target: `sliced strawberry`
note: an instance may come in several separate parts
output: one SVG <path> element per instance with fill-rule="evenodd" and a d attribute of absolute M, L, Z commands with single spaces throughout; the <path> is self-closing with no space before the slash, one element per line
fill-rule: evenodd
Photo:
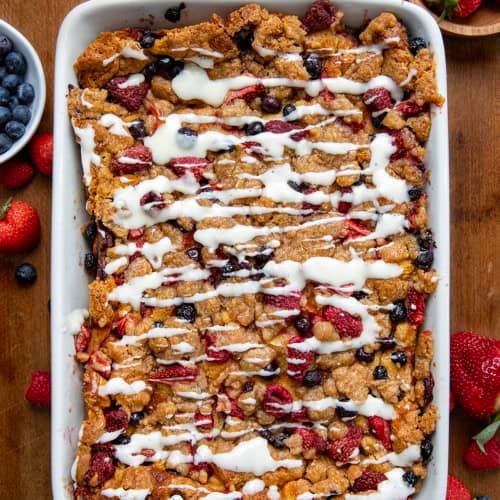
<path fill-rule="evenodd" d="M 354 424 L 349 426 L 347 434 L 342 438 L 329 443 L 327 447 L 327 453 L 333 460 L 345 463 L 350 461 L 356 449 L 359 448 L 363 434 L 361 428 Z"/>
<path fill-rule="evenodd" d="M 424 107 L 418 104 L 412 99 L 408 99 L 397 104 L 394 108 L 397 111 L 401 113 L 406 117 L 411 117 L 416 115 L 424 111 Z"/>
<path fill-rule="evenodd" d="M 347 232 L 346 239 L 350 239 L 355 238 L 361 236 L 365 236 L 371 233 L 371 230 L 367 228 L 358 222 L 352 219 L 347 218 L 344 222 Z"/>
<path fill-rule="evenodd" d="M 129 422 L 129 418 L 127 414 L 124 410 L 120 409 L 113 409 L 106 412 L 105 411 L 106 432 L 113 432 L 122 429 L 126 429 Z"/>
<path fill-rule="evenodd" d="M 340 337 L 343 338 L 347 337 L 356 338 L 360 336 L 363 330 L 363 325 L 360 319 L 353 316 L 349 313 L 339 308 L 332 306 L 325 306 L 322 312 L 324 318 L 332 323 Z"/>
<path fill-rule="evenodd" d="M 217 335 L 214 333 L 210 333 L 205 336 L 205 352 L 207 356 L 207 361 L 219 363 L 223 363 L 231 359 L 231 353 L 225 350 L 216 350 Z"/>
<path fill-rule="evenodd" d="M 75 351 L 78 353 L 86 351 L 90 342 L 91 336 L 91 331 L 89 327 L 84 323 L 83 323 L 80 330 L 74 338 L 75 347 Z"/>
<path fill-rule="evenodd" d="M 230 92 L 226 99 L 225 104 L 231 104 L 234 100 L 238 99 L 242 99 L 246 101 L 246 102 L 250 101 L 255 98 L 261 96 L 265 93 L 265 89 L 264 85 L 259 83 L 259 84 L 252 85 L 239 90 L 237 90 Z"/>
<path fill-rule="evenodd" d="M 301 408 L 298 410 L 292 411 L 288 417 L 287 419 L 292 422 L 297 422 L 301 423 L 305 422 L 309 422 L 310 420 L 308 416 L 306 408 Z"/>
<path fill-rule="evenodd" d="M 108 93 L 112 100 L 124 106 L 129 111 L 137 111 L 140 107 L 149 89 L 148 83 L 144 82 L 136 85 L 124 86 L 125 82 L 127 82 L 128 78 L 124 76 L 118 76 L 110 80 L 106 86 Z"/>
<path fill-rule="evenodd" d="M 203 176 L 203 172 L 208 166 L 209 161 L 205 158 L 191 157 L 178 157 L 180 158 L 175 158 L 170 161 L 169 166 L 174 172 L 177 176 L 181 177 L 187 174 L 187 172 L 191 172 L 195 178 L 199 182 Z"/>
<path fill-rule="evenodd" d="M 302 343 L 305 339 L 299 336 L 295 336 L 288 341 L 287 354 L 287 361 L 288 365 L 287 372 L 288 376 L 294 380 L 301 381 L 314 359 L 314 351 L 307 351 L 303 352 L 292 347 L 291 344 Z"/>
<path fill-rule="evenodd" d="M 229 414 L 230 416 L 241 420 L 245 420 L 245 416 L 243 412 L 239 407 L 237 403 L 236 399 L 229 397 L 228 398 L 230 401 L 231 405 L 231 409 Z"/>
<path fill-rule="evenodd" d="M 209 430 L 213 428 L 214 424 L 214 419 L 212 414 L 206 415 L 202 414 L 198 411 L 195 415 L 194 418 L 195 426 L 200 429 L 205 430 Z"/>
<path fill-rule="evenodd" d="M 332 101 L 336 99 L 336 95 L 325 88 L 325 89 L 320 92 L 319 96 L 327 103 Z M 325 72 L 324 76 L 322 73 L 322 78 L 328 78 L 328 74 Z"/>
<path fill-rule="evenodd" d="M 290 132 L 294 130 L 299 130 L 301 131 L 291 135 L 290 138 L 295 141 L 299 141 L 305 138 L 308 134 L 308 132 L 304 130 L 298 125 L 288 122 L 281 120 L 271 120 L 265 124 L 265 131 L 270 132 L 276 134 L 281 134 Z"/>
<path fill-rule="evenodd" d="M 141 229 L 130 229 L 128 233 L 128 239 L 131 240 L 135 240 L 143 236 L 143 230 Z"/>
<path fill-rule="evenodd" d="M 130 147 L 119 155 L 114 157 L 111 162 L 111 169 L 114 174 L 119 175 L 123 175 L 132 174 L 147 169 L 152 166 L 152 154 L 150 149 L 141 144 L 137 144 Z"/>
<path fill-rule="evenodd" d="M 369 490 L 376 490 L 379 483 L 386 480 L 387 478 L 384 474 L 368 470 L 364 470 L 361 476 L 357 478 L 354 482 L 351 489 L 355 492 L 361 492 Z"/>
<path fill-rule="evenodd" d="M 391 432 L 391 427 L 390 422 L 387 421 L 378 416 L 373 416 L 368 418 L 371 430 L 374 435 L 379 439 L 386 450 L 392 451 Z"/>
<path fill-rule="evenodd" d="M 277 418 L 280 418 L 290 413 L 292 409 L 293 397 L 287 389 L 281 385 L 277 384 L 271 384 L 267 386 L 263 399 L 263 408 L 265 412 Z"/>
<path fill-rule="evenodd" d="M 425 305 L 424 296 L 418 292 L 412 287 L 408 292 L 406 300 L 406 304 L 407 314 L 408 320 L 413 324 L 419 325 L 423 323 L 425 314 Z"/>
<path fill-rule="evenodd" d="M 264 301 L 265 303 L 274 307 L 281 309 L 291 310 L 300 308 L 300 303 L 302 296 L 302 291 L 294 291 L 287 295 L 264 295 Z"/>
<path fill-rule="evenodd" d="M 364 104 L 372 111 L 380 111 L 392 107 L 393 102 L 390 94 L 388 90 L 382 87 L 378 87 L 376 88 L 370 89 L 365 92 L 362 97 Z"/>
<path fill-rule="evenodd" d="M 130 324 L 135 323 L 127 313 L 126 315 L 113 324 L 113 332 L 116 333 L 119 338 L 122 338 L 125 334 L 126 336 L 126 329 L 128 324 Z"/>
<path fill-rule="evenodd" d="M 105 355 L 100 351 L 94 351 L 90 357 L 88 362 L 88 366 L 92 368 L 95 371 L 100 373 L 104 377 L 108 379 L 111 373 L 111 360 Z"/>
<path fill-rule="evenodd" d="M 166 368 L 161 369 L 154 373 L 150 374 L 148 381 L 154 382 L 168 384 L 183 382 L 193 382 L 197 377 L 199 373 L 199 369 L 196 367 L 188 367 L 177 365 L 173 365 Z"/>
<path fill-rule="evenodd" d="M 311 449 L 315 449 L 317 453 L 322 453 L 326 450 L 327 442 L 324 438 L 317 433 L 311 429 L 305 428 L 296 428 L 294 433 L 301 436 L 302 440 L 302 444 L 303 448 L 307 450 Z"/>

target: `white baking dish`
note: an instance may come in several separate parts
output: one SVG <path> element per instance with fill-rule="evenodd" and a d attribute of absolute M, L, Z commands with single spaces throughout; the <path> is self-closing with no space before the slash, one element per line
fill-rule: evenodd
<path fill-rule="evenodd" d="M 52 479 L 53 495 L 56 500 L 72 498 L 70 471 L 74 456 L 83 410 L 81 391 L 80 369 L 73 359 L 74 350 L 73 337 L 64 333 L 64 319 L 70 311 L 87 306 L 87 275 L 82 264 L 86 246 L 80 232 L 81 225 L 87 220 L 81 174 L 79 149 L 75 143 L 66 108 L 67 84 L 77 84 L 73 70 L 73 63 L 82 50 L 101 32 L 128 26 L 139 26 L 157 18 L 160 27 L 166 25 L 163 16 L 166 6 L 164 0 L 92 0 L 78 6 L 69 13 L 61 26 L 57 44 L 54 125 L 55 143 L 54 160 L 52 227 L 52 451 Z M 436 342 L 436 352 L 434 368 L 435 385 L 435 401 L 441 414 L 434 440 L 434 453 L 423 491 L 417 496 L 421 500 L 441 500 L 445 499 L 448 452 L 449 357 L 449 186 L 447 105 L 435 110 L 431 135 L 428 145 L 428 166 L 432 172 L 432 181 L 429 187 L 430 224 L 434 231 L 437 244 L 435 266 L 441 278 L 437 291 L 429 302 L 426 327 L 434 331 Z M 427 12 L 411 3 L 400 0 L 339 0 L 333 2 L 344 12 L 347 25 L 355 26 L 385 10 L 393 12 L 405 23 L 413 36 L 421 36 L 428 40 L 436 58 L 439 91 L 446 97 L 446 75 L 443 43 L 437 24 Z M 207 19 L 214 12 L 223 15 L 247 2 L 239 0 L 188 0 L 186 9 L 183 13 L 183 23 L 190 24 Z M 260 0 L 261 4 L 271 10 L 297 14 L 303 13 L 311 0 Z"/>

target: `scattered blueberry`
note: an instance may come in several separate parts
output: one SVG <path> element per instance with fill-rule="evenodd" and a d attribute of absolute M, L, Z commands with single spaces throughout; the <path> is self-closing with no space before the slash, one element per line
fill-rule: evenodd
<path fill-rule="evenodd" d="M 433 251 L 431 250 L 423 250 L 421 251 L 420 251 L 415 261 L 415 265 L 419 268 L 423 270 L 429 270 L 432 266 L 434 259 Z"/>
<path fill-rule="evenodd" d="M 385 113 L 377 114 L 376 116 L 372 116 L 372 123 L 376 128 L 380 128 L 382 127 L 382 123 L 385 118 L 387 114 L 387 112 L 383 112 Z"/>
<path fill-rule="evenodd" d="M 145 416 L 144 412 L 140 411 L 139 412 L 135 412 L 131 414 L 129 422 L 132 425 L 137 426 L 144 417 Z"/>
<path fill-rule="evenodd" d="M 15 74 L 8 74 L 2 81 L 2 87 L 6 88 L 10 93 L 14 92 L 18 85 L 22 84 L 22 79 L 19 75 Z"/>
<path fill-rule="evenodd" d="M 335 411 L 337 417 L 344 421 L 346 421 L 354 419 L 357 415 L 357 411 L 353 410 L 349 410 L 344 408 L 341 406 L 337 407 L 336 407 Z"/>
<path fill-rule="evenodd" d="M 190 149 L 194 147 L 197 141 L 198 133 L 194 130 L 188 127 L 179 128 L 176 136 L 176 140 L 179 146 L 184 149 Z"/>
<path fill-rule="evenodd" d="M 10 121 L 12 119 L 12 115 L 10 109 L 6 107 L 2 106 L 0 106 L 0 130 L 3 126 L 3 125 Z"/>
<path fill-rule="evenodd" d="M 409 486 L 414 487 L 416 484 L 419 478 L 413 471 L 408 471 L 404 473 L 402 477 L 403 479 Z"/>
<path fill-rule="evenodd" d="M 251 123 L 246 126 L 246 134 L 252 136 L 252 135 L 256 135 L 261 133 L 264 132 L 264 126 L 262 122 L 256 121 Z"/>
<path fill-rule="evenodd" d="M 12 43 L 10 39 L 6 36 L 4 35 L 0 35 L 0 57 L 2 57 L 9 53 L 12 49 Z"/>
<path fill-rule="evenodd" d="M 390 350 L 395 348 L 396 344 L 396 342 L 394 338 L 382 338 L 378 341 L 382 351 L 385 351 Z"/>
<path fill-rule="evenodd" d="M 353 298 L 354 298 L 359 301 L 367 297 L 368 295 L 367 293 L 360 290 L 361 291 L 356 291 L 352 293 Z"/>
<path fill-rule="evenodd" d="M 33 86 L 27 82 L 23 82 L 17 87 L 16 91 L 16 95 L 19 100 L 22 104 L 30 104 L 34 101 L 35 93 Z"/>
<path fill-rule="evenodd" d="M 320 384 L 321 384 L 322 380 L 321 373 L 317 370 L 311 370 L 306 372 L 302 380 L 302 384 L 306 387 L 314 387 Z"/>
<path fill-rule="evenodd" d="M 166 56 L 159 59 L 156 64 L 158 73 L 165 78 L 172 79 L 176 76 L 183 70 L 184 66 L 184 62 L 176 60 L 168 56 Z"/>
<path fill-rule="evenodd" d="M 490 496 L 480 495 L 481 496 L 477 496 L 473 499 L 476 500 L 492 500 Z"/>
<path fill-rule="evenodd" d="M 131 439 L 131 437 L 127 434 L 120 434 L 113 442 L 113 444 L 118 445 L 124 445 L 130 443 Z"/>
<path fill-rule="evenodd" d="M 14 107 L 12 111 L 12 116 L 13 120 L 14 120 L 21 123 L 25 125 L 28 124 L 29 121 L 31 117 L 31 112 L 29 107 L 24 105 L 19 105 L 15 107 Z"/>
<path fill-rule="evenodd" d="M 201 257 L 200 249 L 197 247 L 193 247 L 186 250 L 186 255 L 191 259 L 196 261 L 200 261 Z"/>
<path fill-rule="evenodd" d="M 315 80 L 320 78 L 322 69 L 322 61 L 320 57 L 316 54 L 311 54 L 306 57 L 304 64 L 305 67 L 310 76 L 310 79 Z"/>
<path fill-rule="evenodd" d="M 368 363 L 373 361 L 375 356 L 376 355 L 372 352 L 368 352 L 363 349 L 363 347 L 356 349 L 355 356 L 358 361 L 359 361 Z"/>
<path fill-rule="evenodd" d="M 266 365 L 263 369 L 264 372 L 269 372 L 269 375 L 262 373 L 261 376 L 264 377 L 275 377 L 278 373 L 275 372 L 280 369 L 277 361 L 273 360 L 270 364 Z"/>
<path fill-rule="evenodd" d="M 155 40 L 155 37 L 151 31 L 147 30 L 142 33 L 142 36 L 139 42 L 142 48 L 147 49 L 147 48 L 151 48 L 154 44 Z"/>
<path fill-rule="evenodd" d="M 273 252 L 265 252 L 260 249 L 258 254 L 254 257 L 254 265 L 256 269 L 261 269 L 271 260 L 273 256 Z"/>
<path fill-rule="evenodd" d="M 12 120 L 8 122 L 7 122 L 4 127 L 5 132 L 11 139 L 16 140 L 20 139 L 24 134 L 25 132 L 25 127 L 22 123 Z"/>
<path fill-rule="evenodd" d="M 145 125 L 143 120 L 137 120 L 132 122 L 129 126 L 129 131 L 134 139 L 140 139 L 144 138 L 147 134 L 146 133 Z"/>
<path fill-rule="evenodd" d="M 265 429 L 259 432 L 260 436 L 267 440 L 274 448 L 279 449 L 286 449 L 287 447 L 283 442 L 290 436 L 283 432 L 273 433 L 270 429 Z"/>
<path fill-rule="evenodd" d="M 0 87 L 0 106 L 7 106 L 9 103 L 10 97 L 10 93 L 6 88 L 2 87 Z"/>
<path fill-rule="evenodd" d="M 432 441 L 430 437 L 426 437 L 422 442 L 420 447 L 421 449 L 421 456 L 424 463 L 426 463 L 430 458 L 432 454 L 433 450 L 433 446 Z"/>
<path fill-rule="evenodd" d="M 148 82 L 156 75 L 158 71 L 158 67 L 157 62 L 153 62 L 147 65 L 146 65 L 142 72 L 145 78 Z"/>
<path fill-rule="evenodd" d="M 303 193 L 308 189 L 308 185 L 304 183 L 301 183 L 299 184 L 291 180 L 289 180 L 288 182 L 287 180 L 287 185 L 297 192 Z"/>
<path fill-rule="evenodd" d="M 90 252 L 85 254 L 84 263 L 85 268 L 88 270 L 93 270 L 95 267 L 97 262 L 95 257 L 93 253 Z"/>
<path fill-rule="evenodd" d="M 174 23 L 178 22 L 181 18 L 181 11 L 186 7 L 184 2 L 182 2 L 177 6 L 168 8 L 165 13 L 164 16 L 167 20 L 173 23 Z"/>
<path fill-rule="evenodd" d="M 294 324 L 295 327 L 299 333 L 299 334 L 304 335 L 308 334 L 311 328 L 311 322 L 308 318 L 303 316 L 300 316 L 295 319 Z"/>
<path fill-rule="evenodd" d="M 4 61 L 5 66 L 8 72 L 13 74 L 20 75 L 24 75 L 26 71 L 26 61 L 24 57 L 20 52 L 13 50 L 6 55 Z"/>
<path fill-rule="evenodd" d="M 273 113 L 271 114 L 278 113 L 281 109 L 281 102 L 278 98 L 268 95 L 266 95 L 261 98 L 261 107 L 264 112 L 269 113 Z"/>
<path fill-rule="evenodd" d="M 285 116 L 285 117 L 296 111 L 296 107 L 292 104 L 288 104 L 284 107 L 283 112 L 283 116 Z"/>
<path fill-rule="evenodd" d="M 422 49 L 427 48 L 427 44 L 425 40 L 423 38 L 419 37 L 414 37 L 409 40 L 409 48 L 413 55 L 415 55 Z"/>
<path fill-rule="evenodd" d="M 411 201 L 416 201 L 422 196 L 423 192 L 423 191 L 421 188 L 417 187 L 414 186 L 408 190 L 408 194 Z"/>
<path fill-rule="evenodd" d="M 240 51 L 247 51 L 252 48 L 252 44 L 254 40 L 254 31 L 250 27 L 246 27 L 241 30 L 234 35 L 234 43 L 236 44 Z"/>
<path fill-rule="evenodd" d="M 401 351 L 397 351 L 392 353 L 390 357 L 393 362 L 398 365 L 402 366 L 406 365 L 407 361 L 407 357 L 405 353 Z"/>
<path fill-rule="evenodd" d="M 160 321 L 155 321 L 154 323 L 154 327 L 157 328 L 162 328 L 164 326 L 164 322 Z"/>
<path fill-rule="evenodd" d="M 181 73 L 184 68 L 184 62 L 182 61 L 175 61 L 170 72 L 170 76 L 172 79 L 176 77 L 179 73 Z"/>
<path fill-rule="evenodd" d="M 407 315 L 407 312 L 405 304 L 403 300 L 398 300 L 394 302 L 394 306 L 389 315 L 391 322 L 395 324 L 405 320 Z"/>
<path fill-rule="evenodd" d="M 178 318 L 183 319 L 191 323 L 195 322 L 196 314 L 196 310 L 194 305 L 189 303 L 183 303 L 176 307 L 175 313 Z"/>
<path fill-rule="evenodd" d="M 93 221 L 89 223 L 85 227 L 84 231 L 84 235 L 85 239 L 90 243 L 93 243 L 98 233 L 97 232 L 97 224 Z"/>
<path fill-rule="evenodd" d="M 19 283 L 26 284 L 31 284 L 35 282 L 37 277 L 37 272 L 35 268 L 32 264 L 28 263 L 22 263 L 16 267 L 15 275 L 16 279 Z"/>
<path fill-rule="evenodd" d="M 11 139 L 4 133 L 0 133 L 0 154 L 2 154 L 9 150 L 13 143 Z"/>
<path fill-rule="evenodd" d="M 387 371 L 385 367 L 381 365 L 377 365 L 374 370 L 373 373 L 373 377 L 377 380 L 387 379 L 388 376 Z"/>
<path fill-rule="evenodd" d="M 235 145 L 231 144 L 230 144 L 217 151 L 217 153 L 222 154 L 226 153 L 230 153 L 234 152 L 236 148 Z"/>
<path fill-rule="evenodd" d="M 243 388 L 242 392 L 247 393 L 253 390 L 254 385 L 255 385 L 253 381 L 246 381 L 243 387 Z"/>

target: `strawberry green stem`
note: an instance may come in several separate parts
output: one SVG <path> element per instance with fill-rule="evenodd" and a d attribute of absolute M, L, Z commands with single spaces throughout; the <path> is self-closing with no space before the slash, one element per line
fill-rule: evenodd
<path fill-rule="evenodd" d="M 484 445 L 493 438 L 497 431 L 500 426 L 500 412 L 495 417 L 493 421 L 484 429 L 479 433 L 472 437 L 476 441 L 479 448 L 483 454 L 487 454 L 485 450 Z"/>
<path fill-rule="evenodd" d="M 13 199 L 13 197 L 9 197 L 3 206 L 0 210 L 0 220 L 3 220 L 7 214 L 7 213 L 10 208 L 11 203 Z"/>

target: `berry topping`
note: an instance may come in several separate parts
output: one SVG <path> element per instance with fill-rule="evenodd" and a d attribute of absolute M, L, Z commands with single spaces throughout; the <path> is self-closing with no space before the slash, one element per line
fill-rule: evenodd
<path fill-rule="evenodd" d="M 33 249 L 39 241 L 40 237 L 40 221 L 38 213 L 34 207 L 26 202 L 9 199 L 0 210 L 0 252 L 9 253 L 21 253 Z"/>
<path fill-rule="evenodd" d="M 397 351 L 392 353 L 390 357 L 393 362 L 398 365 L 402 366 L 406 365 L 407 361 L 407 357 L 405 353 L 401 351 Z"/>
<path fill-rule="evenodd" d="M 288 295 L 265 295 L 264 298 L 265 303 L 272 306 L 280 309 L 291 310 L 300 308 L 300 303 L 302 296 L 302 292 L 296 291 L 291 293 Z"/>
<path fill-rule="evenodd" d="M 317 385 L 321 384 L 322 380 L 321 372 L 318 370 L 311 370 L 306 372 L 302 380 L 302 385 L 303 385 L 308 388 L 317 386 Z"/>
<path fill-rule="evenodd" d="M 304 65 L 312 80 L 318 79 L 321 77 L 322 67 L 322 61 L 320 57 L 316 54 L 309 54 L 304 61 Z"/>
<path fill-rule="evenodd" d="M 421 188 L 414 186 L 408 190 L 408 194 L 411 201 L 416 201 L 422 196 L 423 192 L 422 188 Z"/>
<path fill-rule="evenodd" d="M 112 432 L 127 428 L 129 420 L 127 413 L 121 409 L 115 409 L 105 412 L 106 432 Z"/>
<path fill-rule="evenodd" d="M 134 85 L 125 86 L 124 84 L 128 81 L 128 78 L 124 76 L 118 76 L 110 80 L 107 85 L 108 94 L 114 101 L 124 106 L 129 111 L 137 111 L 141 106 L 144 98 L 149 88 L 148 83 L 144 82 Z"/>
<path fill-rule="evenodd" d="M 111 162 L 111 170 L 116 175 L 124 175 L 136 173 L 136 172 L 147 169 L 152 166 L 152 154 L 150 149 L 141 144 L 135 144 L 127 149 L 122 153 L 114 157 Z"/>
<path fill-rule="evenodd" d="M 332 306 L 325 306 L 322 312 L 324 318 L 332 323 L 340 337 L 343 338 L 347 337 L 356 338 L 360 336 L 363 330 L 363 326 L 361 321 L 342 309 Z"/>
<path fill-rule="evenodd" d="M 378 88 L 369 89 L 363 94 L 362 99 L 366 106 L 372 111 L 381 111 L 392 107 L 392 99 L 390 94 L 388 90 L 382 87 L 376 87 Z"/>
<path fill-rule="evenodd" d="M 278 432 L 274 433 L 268 429 L 263 430 L 259 431 L 259 435 L 268 441 L 270 445 L 277 449 L 286 449 L 287 447 L 284 442 L 289 436 L 289 434 L 285 432 Z"/>
<path fill-rule="evenodd" d="M 182 383 L 195 381 L 199 373 L 199 369 L 196 367 L 188 367 L 177 365 L 173 365 L 166 368 L 161 369 L 154 373 L 150 374 L 148 381 L 166 384 Z"/>
<path fill-rule="evenodd" d="M 288 376 L 294 380 L 301 381 L 309 367 L 312 363 L 314 359 L 314 351 L 301 351 L 291 346 L 294 344 L 298 344 L 304 342 L 304 337 L 296 336 L 289 339 L 287 349 L 287 365 L 288 363 L 287 372 Z"/>
<path fill-rule="evenodd" d="M 49 408 L 51 403 L 51 377 L 50 372 L 44 371 L 34 371 L 31 376 L 31 382 L 25 394 L 25 398 L 31 403 Z"/>
<path fill-rule="evenodd" d="M 430 248 L 429 250 L 421 250 L 418 255 L 414 262 L 415 262 L 416 267 L 417 267 L 423 270 L 429 270 L 432 266 L 434 261 L 434 257 L 433 252 Z"/>
<path fill-rule="evenodd" d="M 85 238 L 89 243 L 93 243 L 98 233 L 97 230 L 97 224 L 93 221 L 87 224 L 84 229 L 83 234 Z"/>
<path fill-rule="evenodd" d="M 187 257 L 195 261 L 198 261 L 198 263 L 201 259 L 201 253 L 199 248 L 197 247 L 192 247 L 188 249 L 187 249 L 185 253 L 186 253 Z"/>
<path fill-rule="evenodd" d="M 373 361 L 375 356 L 374 352 L 369 352 L 365 351 L 363 347 L 356 349 L 355 356 L 358 361 L 359 361 L 368 363 Z"/>
<path fill-rule="evenodd" d="M 88 362 L 88 366 L 90 367 L 95 371 L 101 374 L 104 378 L 109 378 L 111 371 L 111 361 L 105 354 L 100 351 L 94 351 L 91 355 Z"/>
<path fill-rule="evenodd" d="M 192 149 L 195 145 L 197 140 L 198 134 L 196 131 L 188 127 L 180 127 L 177 133 L 176 139 L 177 143 L 181 148 L 186 149 Z"/>
<path fill-rule="evenodd" d="M 181 2 L 178 6 L 171 7 L 167 8 L 167 9 L 164 14 L 165 19 L 173 23 L 177 23 L 181 18 L 181 11 L 186 8 L 185 2 Z"/>
<path fill-rule="evenodd" d="M 336 12 L 329 0 L 316 0 L 309 8 L 302 19 L 302 23 L 307 33 L 311 33 L 327 29 L 336 19 Z"/>
<path fill-rule="evenodd" d="M 228 361 L 231 357 L 231 353 L 225 350 L 216 348 L 216 343 L 217 337 L 215 333 L 208 333 L 205 338 L 205 352 L 207 356 L 207 361 L 221 363 Z"/>
<path fill-rule="evenodd" d="M 175 315 L 180 319 L 186 320 L 188 322 L 193 323 L 196 318 L 196 309 L 194 305 L 190 303 L 184 303 L 177 306 L 175 310 Z"/>
<path fill-rule="evenodd" d="M 295 141 L 299 141 L 303 139 L 307 135 L 307 131 L 302 130 L 301 126 L 280 120 L 272 120 L 267 122 L 265 126 L 265 130 L 272 133 L 279 134 L 288 133 L 294 130 L 299 130 L 299 132 L 291 134 L 290 138 Z"/>
<path fill-rule="evenodd" d="M 28 263 L 24 263 L 16 266 L 15 276 L 17 281 L 22 284 L 31 284 L 35 282 L 37 277 L 37 272 L 35 268 L 32 264 Z"/>
<path fill-rule="evenodd" d="M 93 445 L 91 451 L 91 456 L 89 465 L 85 475 L 85 481 L 90 484 L 96 486 L 101 484 L 113 477 L 115 470 L 115 466 L 113 463 L 114 450 L 112 445 Z"/>
<path fill-rule="evenodd" d="M 268 95 L 266 95 L 261 98 L 261 107 L 263 112 L 272 114 L 277 113 L 281 110 L 281 105 L 282 107 L 281 101 L 275 97 Z"/>
<path fill-rule="evenodd" d="M 305 450 L 314 449 L 318 453 L 322 453 L 326 450 L 327 442 L 325 439 L 316 432 L 311 429 L 303 428 L 298 428 L 293 432 L 298 435 L 302 438 L 302 445 Z"/>
<path fill-rule="evenodd" d="M 129 131 L 133 138 L 138 140 L 144 138 L 147 134 L 145 127 L 144 121 L 142 120 L 134 120 L 129 126 Z"/>
<path fill-rule="evenodd" d="M 294 321 L 294 325 L 296 329 L 301 336 L 305 336 L 309 334 L 312 325 L 310 320 L 307 317 L 303 316 L 298 316 Z"/>
<path fill-rule="evenodd" d="M 356 425 L 350 425 L 347 434 L 343 437 L 328 444 L 327 449 L 327 453 L 333 460 L 345 463 L 350 460 L 354 452 L 360 445 L 363 434 L 362 429 Z"/>
<path fill-rule="evenodd" d="M 409 99 L 401 102 L 397 104 L 394 108 L 397 111 L 403 114 L 405 118 L 411 117 L 416 115 L 420 113 L 424 110 L 424 107 L 416 103 L 413 99 Z"/>
<path fill-rule="evenodd" d="M 173 170 L 175 174 L 181 177 L 185 175 L 189 172 L 194 176 L 197 181 L 201 180 L 203 176 L 203 172 L 208 166 L 208 160 L 204 158 L 192 157 L 178 157 L 170 161 L 169 166 Z"/>
<path fill-rule="evenodd" d="M 145 413 L 142 411 L 138 411 L 140 412 L 135 412 L 131 414 L 130 421 L 129 423 L 132 425 L 136 426 L 140 424 L 141 420 L 145 417 Z"/>
<path fill-rule="evenodd" d="M 394 302 L 394 306 L 390 312 L 389 316 L 392 323 L 396 324 L 400 322 L 405 320 L 407 315 L 407 312 L 405 304 L 403 300 L 398 300 Z"/>
<path fill-rule="evenodd" d="M 373 374 L 374 379 L 379 380 L 387 379 L 388 375 L 387 371 L 385 367 L 381 365 L 377 365 L 374 369 Z"/>
<path fill-rule="evenodd" d="M 354 482 L 351 489 L 355 492 L 360 492 L 370 490 L 376 490 L 379 483 L 387 479 L 385 475 L 381 473 L 368 470 L 364 470 L 361 476 L 357 478 Z"/>
<path fill-rule="evenodd" d="M 280 418 L 290 413 L 292 409 L 293 398 L 289 391 L 281 385 L 277 384 L 271 384 L 267 386 L 263 399 L 263 408 L 265 412 L 277 418 Z"/>
<path fill-rule="evenodd" d="M 91 335 L 91 331 L 86 324 L 82 324 L 80 330 L 74 338 L 75 350 L 77 353 L 86 351 L 88 346 L 90 342 Z"/>
<path fill-rule="evenodd" d="M 145 30 L 142 34 L 142 35 L 139 41 L 141 48 L 148 49 L 146 48 L 151 48 L 154 44 L 155 40 L 155 36 L 154 35 L 151 31 L 147 30 Z"/>
<path fill-rule="evenodd" d="M 420 450 L 421 448 L 421 457 L 424 463 L 428 462 L 432 454 L 433 450 L 433 445 L 432 441 L 430 437 L 426 437 L 421 443 Z"/>
<path fill-rule="evenodd" d="M 252 44 L 254 40 L 254 31 L 249 27 L 245 27 L 236 33 L 233 38 L 234 43 L 235 43 L 240 51 L 247 51 L 252 48 Z"/>
<path fill-rule="evenodd" d="M 253 135 L 261 134 L 264 130 L 264 126 L 261 121 L 256 121 L 249 124 L 245 127 L 246 135 L 252 136 Z"/>
<path fill-rule="evenodd" d="M 93 253 L 89 252 L 85 254 L 84 261 L 84 267 L 88 270 L 94 270 L 97 264 L 97 260 L 94 255 Z"/>
<path fill-rule="evenodd" d="M 198 429 L 207 430 L 213 429 L 214 424 L 213 414 L 206 415 L 202 414 L 199 411 L 195 413 L 194 420 L 195 424 Z"/>
<path fill-rule="evenodd" d="M 425 303 L 423 295 L 418 292 L 412 287 L 408 292 L 406 302 L 406 307 L 408 320 L 413 324 L 419 325 L 423 323 L 424 319 L 425 309 Z"/>
<path fill-rule="evenodd" d="M 27 184 L 33 177 L 35 172 L 32 166 L 25 162 L 14 159 L 12 159 L 3 164 L 0 168 L 0 179 L 3 186 L 9 189 L 17 189 Z"/>
<path fill-rule="evenodd" d="M 413 37 L 415 38 L 410 38 L 408 44 L 409 44 L 409 48 L 413 55 L 415 55 L 421 50 L 427 48 L 427 43 L 423 38 L 419 37 Z"/>
<path fill-rule="evenodd" d="M 293 113 L 296 112 L 296 107 L 292 104 L 287 104 L 283 109 L 283 115 L 284 117 L 288 116 Z"/>
<path fill-rule="evenodd" d="M 413 487 L 417 484 L 419 477 L 412 471 L 408 471 L 404 473 L 402 477 L 405 482 L 410 486 Z"/>
<path fill-rule="evenodd" d="M 259 83 L 259 84 L 252 85 L 239 90 L 236 90 L 229 93 L 226 99 L 226 104 L 230 104 L 232 102 L 237 99 L 242 99 L 248 102 L 254 99 L 254 98 L 262 96 L 265 92 L 265 88 L 264 85 Z"/>
<path fill-rule="evenodd" d="M 378 416 L 372 416 L 368 418 L 370 427 L 373 434 L 379 439 L 386 450 L 392 451 L 391 432 L 391 427 L 390 422 L 387 421 Z"/>
<path fill-rule="evenodd" d="M 231 404 L 231 408 L 229 414 L 232 417 L 237 418 L 241 420 L 245 420 L 245 416 L 243 412 L 239 407 L 236 400 L 233 398 L 229 398 Z"/>

